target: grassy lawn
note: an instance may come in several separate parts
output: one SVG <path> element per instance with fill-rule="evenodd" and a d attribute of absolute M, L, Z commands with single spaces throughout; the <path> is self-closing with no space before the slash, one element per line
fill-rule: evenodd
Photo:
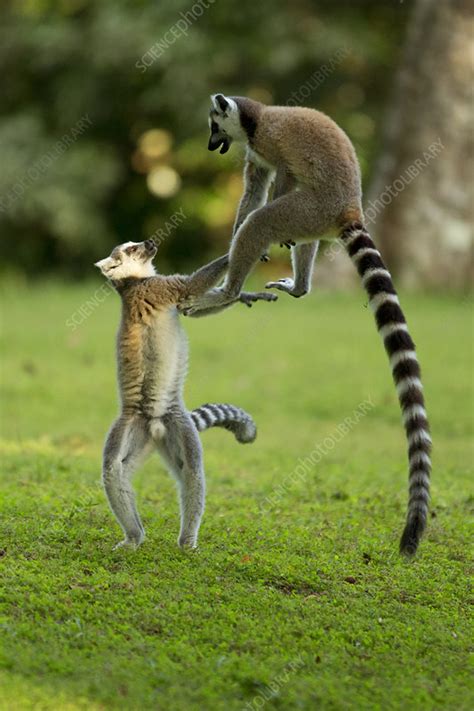
<path fill-rule="evenodd" d="M 119 312 L 118 297 L 110 294 L 75 331 L 65 324 L 101 283 L 68 287 L 53 284 L 34 289 L 6 287 L 3 295 L 0 570 L 0 709 L 152 709 L 346 709 L 473 709 L 474 693 L 468 662 L 473 640 L 469 619 L 470 511 L 472 507 L 472 311 L 467 299 L 413 297 L 402 299 L 420 354 L 434 439 L 432 517 L 416 561 L 402 561 L 396 553 L 407 500 L 405 442 L 388 365 L 362 293 L 334 296 L 319 292 L 299 302 L 282 295 L 277 304 L 260 304 L 251 311 L 240 306 L 218 317 L 185 322 L 192 350 L 186 401 L 190 408 L 208 401 L 229 401 L 247 408 L 256 418 L 260 433 L 253 446 L 240 446 L 226 431 L 212 430 L 203 435 L 208 486 L 207 506 L 197 552 L 185 554 L 177 549 L 178 515 L 175 486 L 156 457 L 135 476 L 139 505 L 148 534 L 140 551 L 111 551 L 121 534 L 105 502 L 100 483 L 101 446 L 116 409 L 114 338 Z M 297 465 L 317 450 L 316 463 L 295 476 Z M 343 432 L 340 426 L 348 416 L 352 422 Z M 372 403 L 360 417 L 361 403 Z"/>

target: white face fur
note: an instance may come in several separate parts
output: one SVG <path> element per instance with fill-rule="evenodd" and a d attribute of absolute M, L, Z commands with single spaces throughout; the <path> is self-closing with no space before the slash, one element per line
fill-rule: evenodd
<path fill-rule="evenodd" d="M 220 154 L 226 153 L 233 141 L 246 141 L 247 137 L 241 125 L 239 108 L 237 104 L 233 99 L 222 94 L 216 94 L 211 96 L 211 107 L 209 117 L 209 125 L 211 132 L 208 147 L 212 152 L 221 146 Z"/>
<path fill-rule="evenodd" d="M 115 281 L 130 278 L 135 278 L 139 279 L 154 276 L 156 272 L 154 267 L 152 261 L 157 251 L 157 247 L 152 240 L 148 240 L 139 243 L 133 242 L 128 242 L 115 247 L 110 256 L 95 263 L 95 264 L 108 279 Z"/>

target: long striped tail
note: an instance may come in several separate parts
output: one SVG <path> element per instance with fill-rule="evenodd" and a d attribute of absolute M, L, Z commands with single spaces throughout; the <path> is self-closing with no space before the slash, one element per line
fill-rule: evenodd
<path fill-rule="evenodd" d="M 420 369 L 415 350 L 415 345 L 411 337 L 390 275 L 383 262 L 380 254 L 365 228 L 356 221 L 346 226 L 341 233 L 341 238 L 348 253 L 356 267 L 369 297 L 369 304 L 374 313 L 377 326 L 389 358 L 401 408 L 408 442 L 409 474 L 409 499 L 406 525 L 400 541 L 400 551 L 408 555 L 414 555 L 426 525 L 428 512 L 431 463 L 430 459 L 431 441 L 420 376 Z"/>
<path fill-rule="evenodd" d="M 254 441 L 257 433 L 257 429 L 254 421 L 250 415 L 242 409 L 229 404 L 206 404 L 197 408 L 190 413 L 192 419 L 197 428 L 200 432 L 212 427 L 222 427 L 231 431 L 240 443 L 250 443 Z"/>

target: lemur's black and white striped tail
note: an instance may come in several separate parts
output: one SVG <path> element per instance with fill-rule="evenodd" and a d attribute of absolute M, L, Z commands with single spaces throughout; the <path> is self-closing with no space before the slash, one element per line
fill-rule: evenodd
<path fill-rule="evenodd" d="M 242 409 L 229 404 L 206 404 L 197 408 L 190 413 L 192 419 L 197 428 L 200 432 L 212 427 L 222 427 L 231 431 L 239 442 L 244 443 L 250 443 L 254 441 L 257 433 L 257 429 L 254 421 L 250 415 Z"/>
<path fill-rule="evenodd" d="M 400 551 L 411 556 L 415 553 L 426 524 L 428 510 L 431 463 L 430 459 L 431 441 L 420 376 L 420 369 L 415 350 L 415 346 L 410 334 L 390 275 L 383 262 L 380 254 L 365 228 L 359 222 L 353 222 L 345 227 L 341 234 L 341 238 L 349 255 L 356 267 L 369 297 L 369 304 L 373 311 L 379 332 L 384 341 L 399 399 L 408 442 L 409 474 L 409 499 L 406 525 L 400 541 Z"/>

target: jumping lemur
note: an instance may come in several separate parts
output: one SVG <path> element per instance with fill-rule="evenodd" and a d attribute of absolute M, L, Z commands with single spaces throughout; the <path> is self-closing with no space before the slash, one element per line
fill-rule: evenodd
<path fill-rule="evenodd" d="M 144 530 L 136 507 L 131 481 L 132 474 L 143 459 L 156 447 L 177 480 L 180 491 L 181 509 L 181 525 L 178 542 L 181 547 L 195 547 L 204 506 L 205 486 L 201 444 L 197 433 L 215 425 L 231 430 L 240 443 L 252 442 L 256 435 L 256 428 L 251 416 L 241 409 L 229 404 L 207 404 L 188 413 L 183 400 L 183 384 L 187 363 L 187 341 L 179 322 L 177 304 L 189 295 L 202 295 L 221 279 L 228 266 L 228 256 L 221 257 L 188 276 L 157 276 L 152 261 L 158 249 L 152 240 L 139 243 L 129 242 L 116 247 L 108 257 L 96 263 L 118 292 L 122 301 L 122 317 L 117 339 L 118 377 L 121 400 L 121 414 L 112 426 L 106 440 L 103 459 L 103 482 L 110 506 L 125 534 L 124 540 L 117 545 L 137 546 L 144 540 Z M 249 293 L 238 299 L 249 305 L 256 300 L 268 300 L 268 293 L 258 294 Z M 216 312 L 223 307 L 218 307 L 204 313 Z"/>
<path fill-rule="evenodd" d="M 212 290 L 203 297 L 191 297 L 183 306 L 184 313 L 192 314 L 198 309 L 222 306 L 237 297 L 249 272 L 273 242 L 292 246 L 293 278 L 268 283 L 265 287 L 279 289 L 297 298 L 310 292 L 313 266 L 320 239 L 341 239 L 359 273 L 387 351 L 402 411 L 409 447 L 409 501 L 406 525 L 400 543 L 401 552 L 414 555 L 426 524 L 429 496 L 431 442 L 418 363 L 414 346 L 389 273 L 363 222 L 360 169 L 354 149 L 348 137 L 336 123 L 323 113 L 309 108 L 268 106 L 248 98 L 216 94 L 211 97 L 209 150 L 226 153 L 233 141 L 246 143 L 244 178 L 245 187 L 234 226 L 228 274 L 222 287 Z M 273 178 L 275 182 L 272 202 L 266 201 Z"/>

